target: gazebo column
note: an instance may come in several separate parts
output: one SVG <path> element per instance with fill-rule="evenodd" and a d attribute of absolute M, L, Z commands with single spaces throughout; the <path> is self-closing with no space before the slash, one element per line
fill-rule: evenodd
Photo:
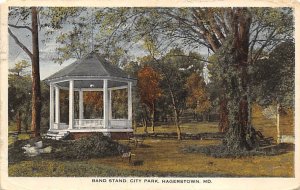
<path fill-rule="evenodd" d="M 50 124 L 49 128 L 50 130 L 53 129 L 54 125 L 54 89 L 53 91 L 54 87 L 53 83 L 50 83 L 50 116 L 49 121 L 50 119 L 49 124 Z"/>
<path fill-rule="evenodd" d="M 82 125 L 82 119 L 84 119 L 84 115 L 83 100 L 83 92 L 81 89 L 79 92 L 79 125 Z"/>
<path fill-rule="evenodd" d="M 131 127 L 132 126 L 131 122 L 132 124 L 132 82 L 128 82 L 128 90 L 127 88 L 128 92 L 128 122 L 129 126 L 127 127 Z"/>
<path fill-rule="evenodd" d="M 112 91 L 113 90 L 109 89 L 109 120 L 113 119 L 112 118 Z"/>
<path fill-rule="evenodd" d="M 108 83 L 107 79 L 104 79 L 103 82 L 103 114 L 104 128 L 108 128 L 109 126 L 109 112 L 108 108 L 109 110 L 108 93 Z"/>
<path fill-rule="evenodd" d="M 74 123 L 74 80 L 70 80 L 69 83 L 69 129 L 73 129 Z"/>
<path fill-rule="evenodd" d="M 60 90 L 58 86 L 55 86 L 55 117 L 56 129 L 59 129 L 60 119 Z"/>

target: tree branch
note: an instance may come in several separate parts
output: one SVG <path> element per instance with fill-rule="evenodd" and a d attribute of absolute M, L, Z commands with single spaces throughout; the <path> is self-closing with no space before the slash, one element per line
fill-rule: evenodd
<path fill-rule="evenodd" d="M 203 62 L 209 63 L 213 63 L 213 62 L 203 59 L 199 58 L 195 56 L 180 54 L 169 54 L 169 56 L 184 57 L 195 59 Z"/>
<path fill-rule="evenodd" d="M 212 51 L 216 52 L 221 46 L 220 42 L 219 41 L 215 35 L 215 34 L 208 30 L 204 25 L 203 21 L 201 20 L 202 16 L 201 14 L 203 14 L 200 9 L 192 9 L 193 11 L 193 18 L 195 19 L 196 23 L 201 31 L 203 32 L 203 35 L 206 40 L 210 45 L 212 47 Z"/>
<path fill-rule="evenodd" d="M 262 45 L 256 54 L 255 56 L 254 54 L 254 57 L 252 61 L 253 61 L 254 64 L 258 59 L 264 48 L 265 48 L 272 38 L 273 37 L 276 30 L 275 28 L 270 34 L 263 45 Z"/>
<path fill-rule="evenodd" d="M 22 29 L 26 29 L 30 31 L 31 33 L 32 31 L 32 29 L 30 27 L 26 26 L 21 26 L 10 24 L 7 25 L 14 28 Z"/>
<path fill-rule="evenodd" d="M 24 53 L 27 53 L 32 60 L 33 55 L 30 51 L 24 44 L 20 42 L 18 38 L 13 34 L 9 28 L 8 27 L 8 31 L 10 35 L 15 41 L 18 46 L 26 52 Z"/>

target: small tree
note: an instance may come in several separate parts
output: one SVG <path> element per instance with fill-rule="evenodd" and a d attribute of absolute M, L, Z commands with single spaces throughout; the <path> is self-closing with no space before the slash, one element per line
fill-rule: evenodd
<path fill-rule="evenodd" d="M 11 74 L 18 76 L 22 76 L 27 75 L 27 73 L 26 69 L 30 67 L 30 63 L 29 65 L 28 61 L 24 60 L 22 60 L 17 63 L 15 65 L 12 69 L 9 69 L 9 72 L 11 72 Z"/>
<path fill-rule="evenodd" d="M 154 131 L 154 122 L 155 104 L 158 99 L 161 95 L 162 92 L 159 86 L 160 79 L 160 75 L 153 68 L 149 66 L 144 66 L 138 73 L 138 87 L 141 100 L 148 108 L 150 110 L 152 131 Z"/>
<path fill-rule="evenodd" d="M 187 100 L 187 105 L 188 107 L 193 109 L 194 110 L 194 114 L 201 113 L 204 115 L 204 113 L 208 111 L 210 109 L 211 105 L 206 88 L 206 85 L 203 79 L 200 75 L 196 73 L 192 73 L 187 79 L 186 83 L 187 93 L 188 91 Z M 203 119 L 204 121 L 204 116 Z"/>

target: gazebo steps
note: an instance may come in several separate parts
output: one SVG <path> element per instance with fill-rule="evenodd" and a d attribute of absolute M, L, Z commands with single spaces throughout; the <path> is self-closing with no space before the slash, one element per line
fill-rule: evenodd
<path fill-rule="evenodd" d="M 69 131 L 58 131 L 60 132 L 52 131 L 48 131 L 44 137 L 44 138 L 49 139 L 57 140 L 61 140 L 65 138 L 69 135 Z"/>

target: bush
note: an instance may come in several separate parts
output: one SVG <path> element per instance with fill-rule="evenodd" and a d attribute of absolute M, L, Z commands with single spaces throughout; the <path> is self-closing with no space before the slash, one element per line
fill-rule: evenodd
<path fill-rule="evenodd" d="M 42 139 L 43 142 L 43 148 L 50 146 L 52 147 L 52 152 L 45 154 L 41 154 L 35 157 L 28 157 L 24 154 L 24 150 L 21 148 L 27 144 L 33 146 L 35 142 L 39 141 L 41 139 L 19 140 L 9 146 L 8 151 L 8 159 L 9 163 L 14 163 L 19 162 L 25 160 L 31 160 L 44 158 L 45 159 L 71 160 L 81 160 L 86 159 L 103 157 L 119 155 L 130 150 L 129 147 L 118 143 L 118 142 L 114 141 L 110 138 L 105 136 L 101 133 L 97 133 L 89 137 L 82 138 L 78 140 L 59 141 L 55 140 L 47 139 Z"/>
<path fill-rule="evenodd" d="M 79 140 L 74 141 L 72 142 L 70 147 L 67 148 L 63 154 L 63 157 L 69 159 L 89 159 L 91 158 L 102 157 L 120 155 L 125 152 L 129 152 L 129 147 L 124 145 L 122 145 L 114 141 L 110 138 L 106 136 L 105 137 L 102 133 L 98 133 L 88 137 L 79 139 Z"/>

